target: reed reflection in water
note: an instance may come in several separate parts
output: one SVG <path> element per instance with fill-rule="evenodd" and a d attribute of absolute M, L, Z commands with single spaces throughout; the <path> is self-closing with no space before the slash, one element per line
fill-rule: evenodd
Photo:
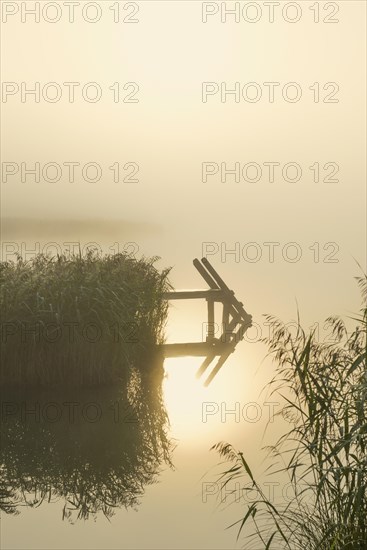
<path fill-rule="evenodd" d="M 79 519 L 95 518 L 102 514 L 110 519 L 116 508 L 137 507 L 147 485 L 155 482 L 162 466 L 170 466 L 171 445 L 167 436 L 168 420 L 161 393 L 157 391 L 157 384 L 149 392 L 149 382 L 144 383 L 144 397 L 141 392 L 127 396 L 126 392 L 116 388 L 92 389 L 25 390 L 20 388 L 1 393 L 0 510 L 9 514 L 19 514 L 23 506 L 38 507 L 42 504 L 64 500 L 63 518 L 73 522 Z"/>

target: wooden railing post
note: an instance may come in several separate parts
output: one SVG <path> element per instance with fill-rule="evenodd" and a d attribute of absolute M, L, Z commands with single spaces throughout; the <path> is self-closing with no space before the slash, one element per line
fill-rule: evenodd
<path fill-rule="evenodd" d="M 208 319 L 207 328 L 207 335 L 206 339 L 209 343 L 214 341 L 215 332 L 214 311 L 214 302 L 211 298 L 207 298 Z"/>

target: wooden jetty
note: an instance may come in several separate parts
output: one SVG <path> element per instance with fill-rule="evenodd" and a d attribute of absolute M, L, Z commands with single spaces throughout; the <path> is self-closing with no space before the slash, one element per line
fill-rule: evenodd
<path fill-rule="evenodd" d="M 205 382 L 205 386 L 208 386 L 235 348 L 237 343 L 242 340 L 246 331 L 252 324 L 252 317 L 245 310 L 242 303 L 237 300 L 233 292 L 228 287 L 207 259 L 202 257 L 201 263 L 198 259 L 194 259 L 193 264 L 210 288 L 205 290 L 173 291 L 165 293 L 164 297 L 168 300 L 195 299 L 206 299 L 208 312 L 206 342 L 181 343 L 165 344 L 161 346 L 166 357 L 193 356 L 201 356 L 206 357 L 197 373 L 198 378 L 202 375 L 210 365 L 215 357 L 220 357 Z M 222 323 L 222 331 L 220 337 L 215 337 L 214 305 L 216 301 L 223 304 Z"/>

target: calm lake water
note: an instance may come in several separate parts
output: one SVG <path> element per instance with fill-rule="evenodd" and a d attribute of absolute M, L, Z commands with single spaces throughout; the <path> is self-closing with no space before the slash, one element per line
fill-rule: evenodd
<path fill-rule="evenodd" d="M 118 387 L 104 391 L 44 394 L 2 394 L 2 401 L 11 402 L 2 423 L 2 452 L 3 488 L 16 491 L 7 497 L 16 504 L 17 515 L 2 513 L 1 538 L 3 548 L 60 549 L 153 548 L 236 548 L 236 528 L 225 528 L 239 519 L 246 504 L 240 485 L 235 483 L 224 492 L 220 491 L 218 476 L 225 467 L 210 446 L 225 440 L 244 452 L 249 462 L 269 491 L 272 486 L 277 498 L 282 498 L 285 480 L 263 476 L 265 468 L 261 446 L 280 434 L 282 425 L 270 425 L 266 439 L 262 440 L 265 426 L 279 402 L 261 390 L 274 371 L 270 361 L 263 361 L 267 349 L 258 340 L 268 328 L 260 315 L 268 310 L 286 319 L 294 318 L 294 307 L 291 299 L 281 302 L 278 293 L 283 286 L 281 266 L 271 266 L 265 281 L 262 271 L 250 264 L 224 263 L 214 256 L 210 260 L 254 318 L 254 326 L 208 388 L 194 377 L 202 359 L 190 357 L 165 360 L 164 401 L 170 424 L 168 435 L 172 445 L 170 457 L 172 465 L 165 461 L 147 417 L 138 418 L 135 410 L 120 398 Z M 140 254 L 151 255 L 159 251 L 163 259 L 156 264 L 162 268 L 172 264 L 171 280 L 175 288 L 207 288 L 191 263 L 194 256 L 201 256 L 201 246 L 192 237 L 178 250 L 167 244 L 163 237 L 166 229 L 158 227 L 156 236 L 143 228 L 137 240 L 132 239 L 137 228 L 124 225 L 120 236 L 114 226 L 111 236 L 119 236 L 121 242 L 136 242 Z M 202 341 L 207 304 L 200 300 L 171 303 L 166 332 L 168 342 Z M 332 305 L 343 300 L 329 289 L 329 296 L 325 294 L 321 273 L 313 290 L 318 296 L 318 310 L 310 312 L 307 302 L 309 288 L 299 268 L 300 279 L 296 284 L 294 276 L 288 277 L 288 284 L 293 284 L 300 304 L 310 325 Z M 80 243 L 99 242 L 92 227 L 80 230 Z M 69 238 L 50 228 L 50 241 L 65 242 Z M 99 241 L 104 251 L 109 247 L 105 236 Z M 34 229 L 33 241 L 43 243 Z M 348 293 L 353 296 L 354 287 L 351 280 Z"/>

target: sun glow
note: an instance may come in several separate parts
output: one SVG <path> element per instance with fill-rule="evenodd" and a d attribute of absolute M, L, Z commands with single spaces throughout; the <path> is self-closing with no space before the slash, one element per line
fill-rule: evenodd
<path fill-rule="evenodd" d="M 220 426 L 220 415 L 211 416 L 209 421 L 205 419 L 205 411 L 214 403 L 219 403 L 223 396 L 223 384 L 212 384 L 207 387 L 204 386 L 204 381 L 209 374 L 205 373 L 202 378 L 197 379 L 196 374 L 204 358 L 200 357 L 179 357 L 165 360 L 164 366 L 166 374 L 163 385 L 164 397 L 171 426 L 170 432 L 173 437 L 186 442 L 193 440 L 205 440 L 208 436 L 211 440 L 214 431 L 218 429 L 218 422 Z"/>
<path fill-rule="evenodd" d="M 203 423 L 202 416 L 203 403 L 213 400 L 210 388 L 204 387 L 202 379 L 196 379 L 196 373 L 204 359 L 200 357 L 181 357 L 179 358 L 170 358 L 165 360 L 165 369 L 166 375 L 163 386 L 165 402 L 170 420 L 172 435 L 180 439 L 187 438 L 197 438 L 201 433 L 205 433 L 205 429 L 207 425 Z"/>

